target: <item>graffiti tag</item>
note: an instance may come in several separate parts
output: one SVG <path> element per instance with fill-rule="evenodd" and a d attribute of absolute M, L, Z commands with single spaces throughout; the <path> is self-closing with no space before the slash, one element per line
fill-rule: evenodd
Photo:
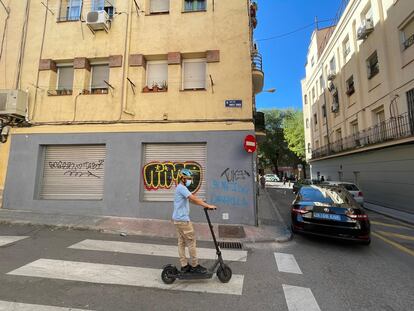
<path fill-rule="evenodd" d="M 73 171 L 69 170 L 64 173 L 65 176 L 82 177 L 90 177 L 101 178 L 101 177 L 96 175 L 89 171 L 84 172 L 78 171 Z"/>
<path fill-rule="evenodd" d="M 179 171 L 184 168 L 189 169 L 193 174 L 193 182 L 189 189 L 192 193 L 197 192 L 201 186 L 202 182 L 203 174 L 201 165 L 196 162 L 189 161 L 187 162 L 171 162 L 173 161 L 160 162 L 151 162 L 147 164 L 143 167 L 142 172 L 144 184 L 145 189 L 152 191 L 156 191 L 162 189 L 170 189 L 173 185 L 177 185 L 179 183 L 178 176 Z"/>
<path fill-rule="evenodd" d="M 239 180 L 244 180 L 248 178 L 246 177 L 250 177 L 250 173 L 248 171 L 240 169 L 234 169 L 226 168 L 222 173 L 220 176 L 221 177 L 225 177 L 228 182 L 235 182 Z"/>
<path fill-rule="evenodd" d="M 89 170 L 99 170 L 103 169 L 104 160 L 102 159 L 95 162 L 83 162 L 79 163 L 68 161 L 58 161 L 50 162 L 48 163 L 50 168 L 53 169 L 58 169 L 75 171 L 84 169 Z"/>

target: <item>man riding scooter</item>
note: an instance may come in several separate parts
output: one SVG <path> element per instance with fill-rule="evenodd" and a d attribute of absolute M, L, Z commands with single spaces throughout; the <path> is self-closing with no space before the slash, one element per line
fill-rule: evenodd
<path fill-rule="evenodd" d="M 188 189 L 192 183 L 193 175 L 189 169 L 182 169 L 179 174 L 179 182 L 176 188 L 174 202 L 174 209 L 172 218 L 177 230 L 178 238 L 178 250 L 181 267 L 181 272 L 188 273 L 198 273 L 200 274 L 207 273 L 207 269 L 198 263 L 195 234 L 192 222 L 190 221 L 189 212 L 190 212 L 189 205 L 189 201 L 204 208 L 211 209 L 216 209 L 216 206 L 208 204 L 190 192 Z M 191 266 L 186 258 L 185 249 L 187 245 L 191 259 Z"/>

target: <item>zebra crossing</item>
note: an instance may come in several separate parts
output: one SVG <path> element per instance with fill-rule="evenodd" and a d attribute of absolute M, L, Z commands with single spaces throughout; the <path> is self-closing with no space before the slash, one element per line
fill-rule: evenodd
<path fill-rule="evenodd" d="M 308 288 L 282 284 L 283 289 L 285 296 L 286 301 L 289 311 L 321 311 L 317 302 L 310 288 Z M 303 274 L 293 255 L 289 254 L 275 252 L 274 254 L 276 262 L 279 272 L 288 273 L 299 274 Z"/>
<path fill-rule="evenodd" d="M 161 269 L 77 261 L 44 258 L 40 258 L 6 273 L 6 275 L 81 282 L 87 283 L 128 286 L 187 292 L 240 296 L 244 295 L 243 289 L 245 278 L 244 274 L 233 274 L 232 278 L 229 283 L 223 284 L 215 276 L 212 280 L 196 282 L 176 282 L 171 285 L 164 284 L 160 277 Z M 86 239 L 66 247 L 70 250 L 75 250 L 99 252 L 109 252 L 139 255 L 178 258 L 177 246 L 133 242 Z M 312 293 L 311 289 L 282 283 L 282 287 L 286 302 L 289 311 L 320 311 L 318 304 Z M 90 310 L 27 304 L 0 300 L 0 311 L 7 310 L 24 311 L 28 310 L 63 311 L 67 310 L 82 311 L 92 311 Z M 287 273 L 299 275 L 303 274 L 293 255 L 284 253 L 274 252 L 273 254 L 278 273 Z M 222 253 L 226 261 L 246 264 L 248 252 L 244 250 L 231 250 L 223 249 Z M 216 258 L 215 249 L 203 248 L 198 248 L 198 254 L 200 259 L 214 260 Z M 9 237 L 0 236 L 0 245 L 5 245 L 23 240 L 28 237 L 7 236 Z"/>

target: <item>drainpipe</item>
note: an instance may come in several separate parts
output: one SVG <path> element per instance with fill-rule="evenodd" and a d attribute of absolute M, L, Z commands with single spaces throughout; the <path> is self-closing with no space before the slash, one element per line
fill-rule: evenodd
<path fill-rule="evenodd" d="M 118 121 L 122 120 L 122 113 L 126 113 L 133 116 L 135 115 L 134 113 L 127 111 L 127 90 L 128 84 L 127 86 L 126 80 L 128 76 L 129 70 L 129 56 L 131 37 L 131 30 L 132 18 L 131 14 L 132 6 L 132 0 L 128 2 L 127 23 L 127 27 L 125 35 L 125 42 L 123 58 L 124 58 L 123 63 L 122 87 L 121 100 L 120 115 L 119 113 Z"/>

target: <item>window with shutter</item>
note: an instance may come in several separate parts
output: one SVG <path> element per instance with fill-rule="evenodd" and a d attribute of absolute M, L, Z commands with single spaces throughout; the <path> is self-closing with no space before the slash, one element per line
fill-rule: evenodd
<path fill-rule="evenodd" d="M 155 84 L 159 88 L 166 88 L 168 79 L 168 66 L 167 61 L 151 61 L 147 62 L 147 77 L 146 79 L 147 83 L 147 87 L 151 88 L 155 86 Z"/>
<path fill-rule="evenodd" d="M 164 13 L 169 12 L 170 5 L 170 1 L 168 0 L 150 0 L 150 13 Z"/>
<path fill-rule="evenodd" d="M 100 64 L 98 65 L 92 65 L 91 68 L 91 93 L 97 94 L 102 93 L 108 93 L 108 86 L 105 82 L 105 81 L 109 82 L 109 65 L 107 64 Z"/>
<path fill-rule="evenodd" d="M 61 21 L 70 21 L 79 20 L 80 18 L 82 7 L 82 0 L 61 0 L 60 7 L 59 17 L 58 20 Z"/>
<path fill-rule="evenodd" d="M 58 73 L 57 93 L 59 95 L 68 95 L 72 94 L 73 85 L 74 71 L 73 66 L 58 66 L 58 68 L 57 75 Z"/>
<path fill-rule="evenodd" d="M 191 60 L 184 60 L 183 65 L 183 90 L 206 89 L 206 59 L 193 59 Z"/>

